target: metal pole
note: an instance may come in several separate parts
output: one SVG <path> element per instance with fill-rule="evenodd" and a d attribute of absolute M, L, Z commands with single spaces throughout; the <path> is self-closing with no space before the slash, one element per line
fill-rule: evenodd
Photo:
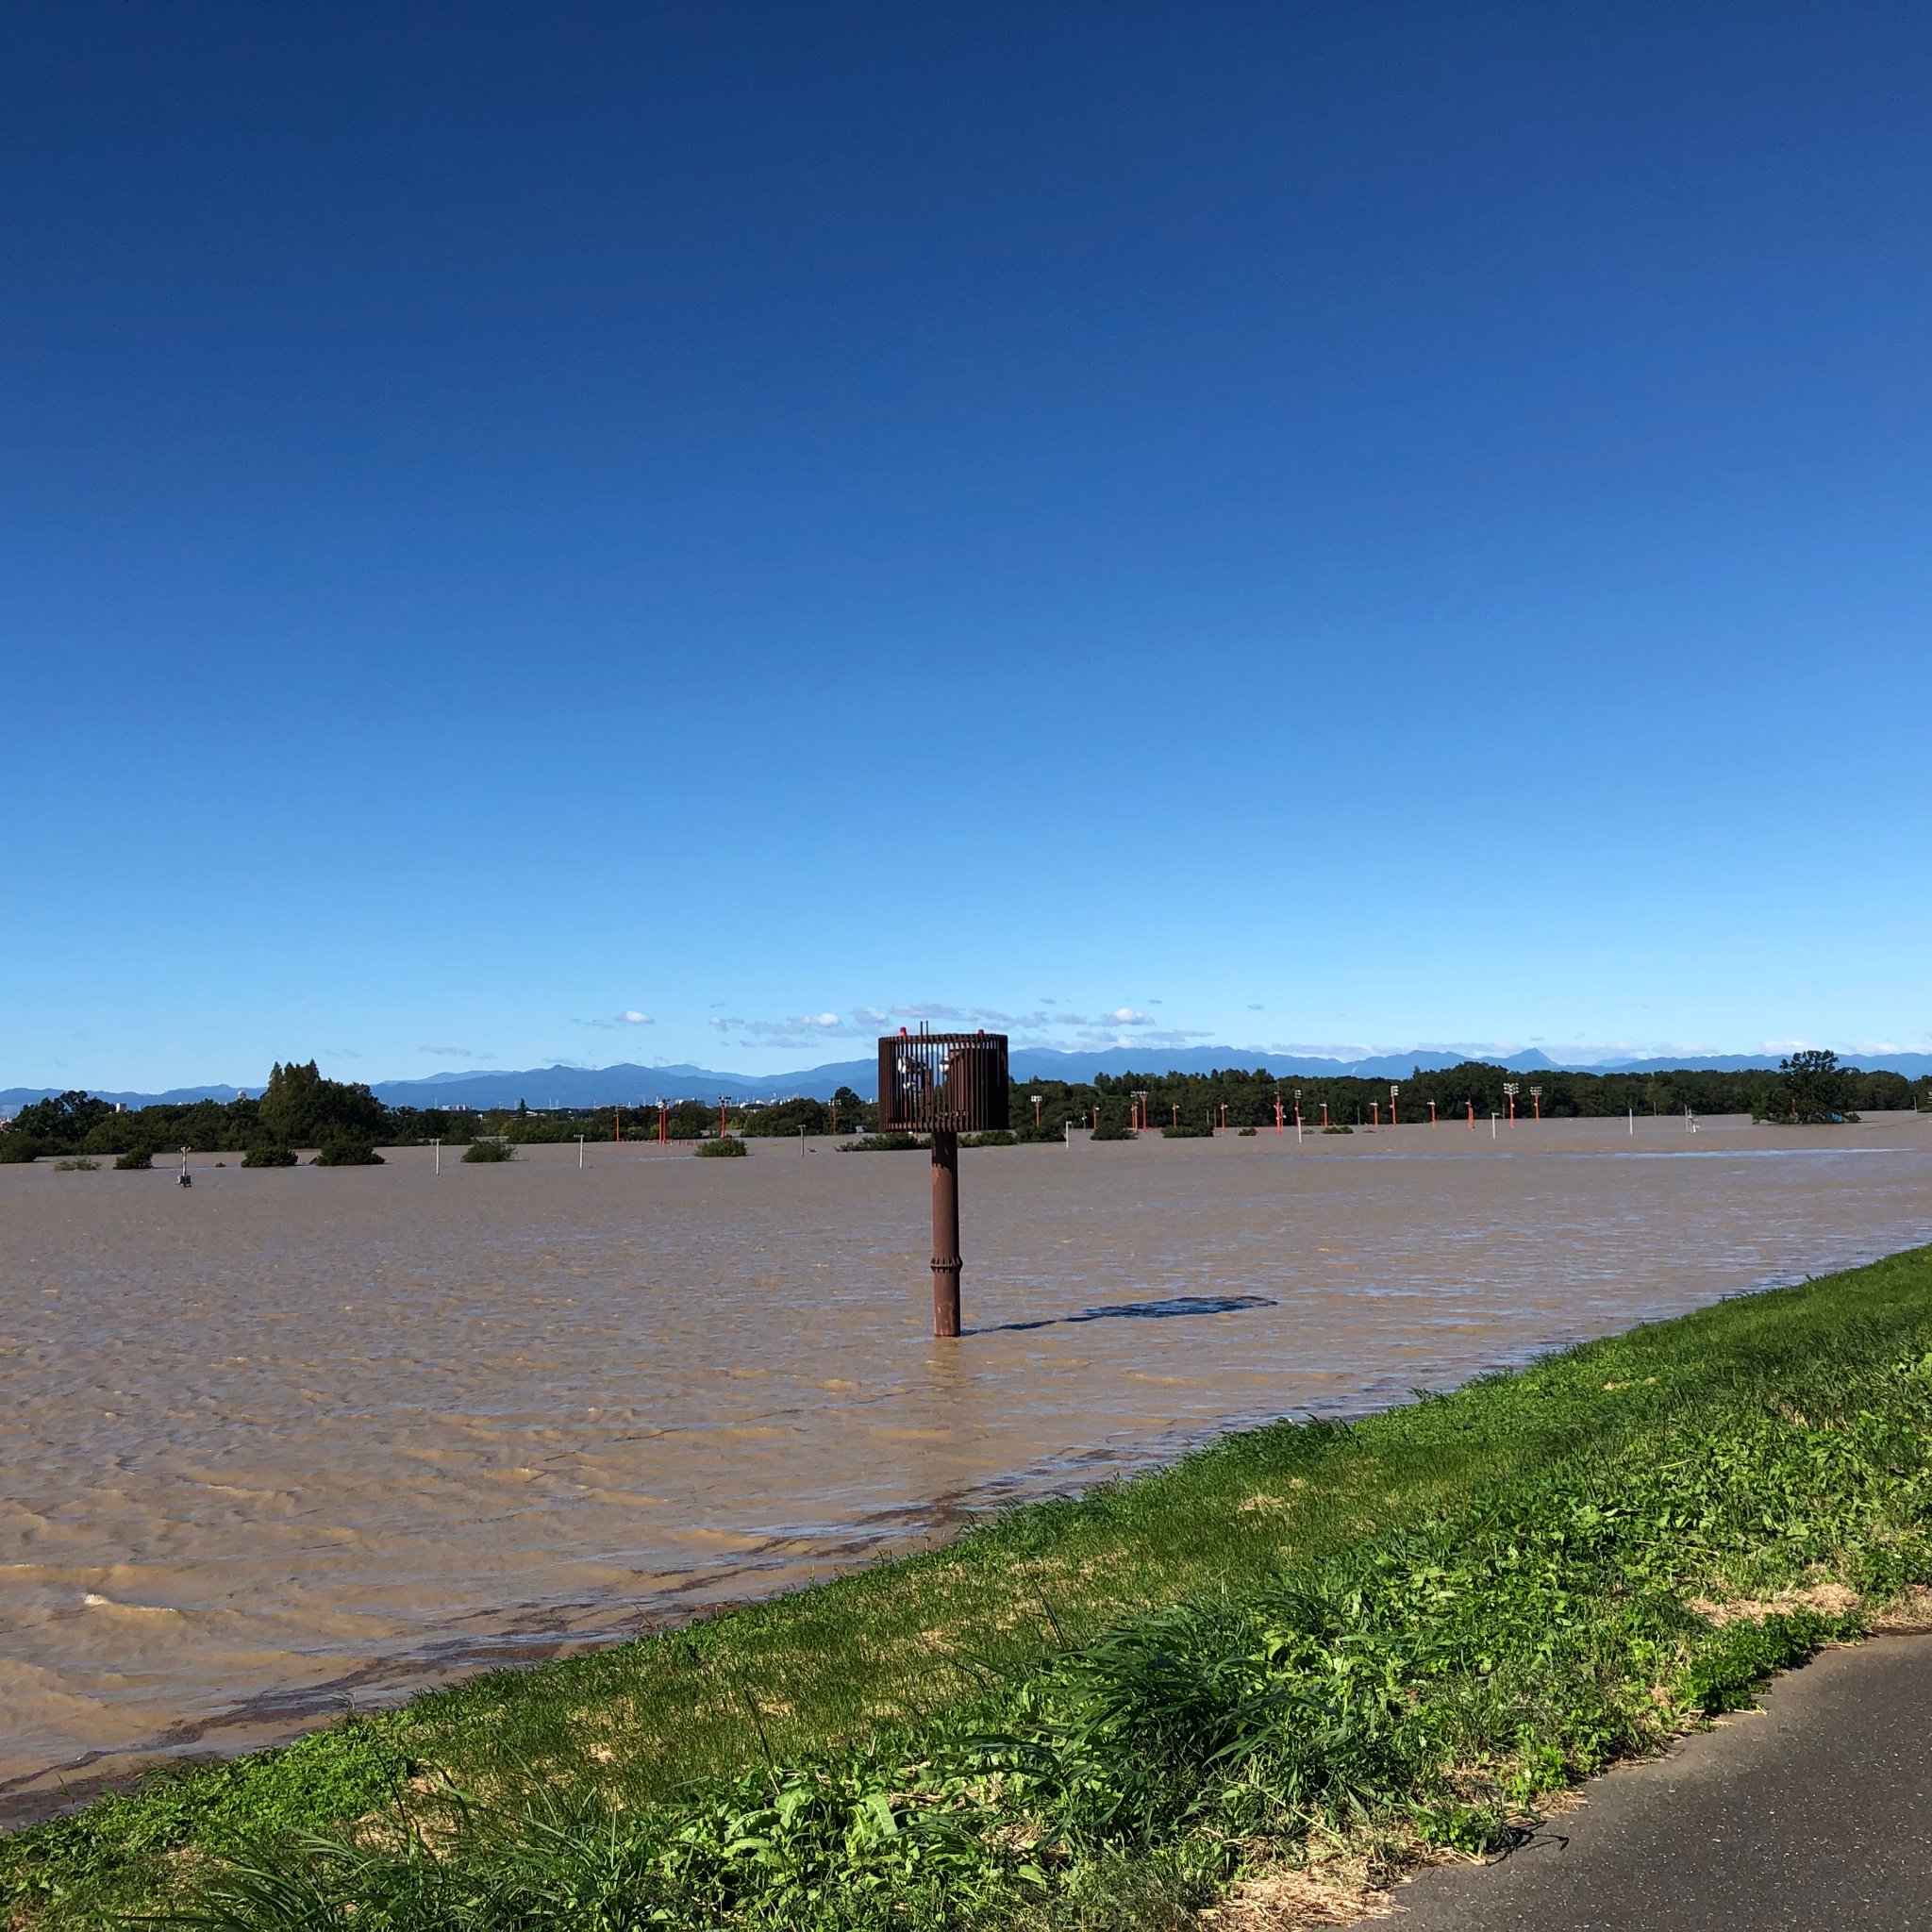
<path fill-rule="evenodd" d="M 581 1172 L 585 1166 L 585 1136 L 579 1135 L 577 1139 L 579 1143 L 579 1166 Z"/>
<path fill-rule="evenodd" d="M 435 1173 L 440 1174 L 441 1169 L 441 1144 L 440 1138 L 433 1141 L 435 1159 Z"/>
<path fill-rule="evenodd" d="M 935 1337 L 957 1338 L 960 1335 L 960 1274 L 958 1152 L 958 1132 L 949 1128 L 934 1128 L 931 1137 L 932 1218 L 933 1251 L 931 1263 Z"/>

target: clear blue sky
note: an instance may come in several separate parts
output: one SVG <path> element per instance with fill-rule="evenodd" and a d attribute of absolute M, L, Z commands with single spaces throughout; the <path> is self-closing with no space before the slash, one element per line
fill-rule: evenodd
<path fill-rule="evenodd" d="M 1002 1013 L 1029 1040 L 1201 1040 L 1281 1047 L 1540 1042 L 1549 1050 L 1928 1045 L 1932 532 L 1932 13 L 1910 6 L 654 5 L 60 6 L 12 12 L 0 81 L 0 1084 L 257 1082 L 277 1056 L 364 1079 L 537 1061 L 691 1060 L 756 1072 L 843 1058 L 898 1009 Z"/>

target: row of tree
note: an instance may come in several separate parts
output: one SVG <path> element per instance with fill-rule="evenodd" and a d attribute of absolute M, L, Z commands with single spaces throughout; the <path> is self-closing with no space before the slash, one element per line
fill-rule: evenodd
<path fill-rule="evenodd" d="M 442 1142 L 458 1146 L 489 1137 L 517 1143 L 656 1139 L 659 1127 L 657 1108 L 611 1108 L 533 1113 L 526 1106 L 486 1112 L 388 1107 L 366 1085 L 329 1080 L 313 1062 L 275 1065 L 260 1097 L 160 1105 L 126 1110 L 80 1090 L 25 1105 L 0 1137 L 0 1161 L 24 1161 L 44 1155 L 158 1154 L 185 1147 L 200 1153 L 317 1148 L 342 1163 L 358 1149 Z M 847 1087 L 827 1102 L 801 1098 L 755 1108 L 726 1107 L 723 1123 L 734 1133 L 776 1135 L 851 1133 L 872 1125 L 876 1111 Z M 721 1126 L 720 1107 L 684 1100 L 668 1108 L 667 1137 L 681 1142 L 717 1137 Z"/>
<path fill-rule="evenodd" d="M 25 1106 L 0 1138 L 0 1160 L 24 1160 L 46 1154 L 116 1155 L 186 1148 L 205 1152 L 320 1148 L 339 1161 L 378 1145 L 464 1144 L 485 1136 L 519 1142 L 656 1139 L 658 1110 L 614 1108 L 560 1112 L 443 1110 L 389 1107 L 365 1085 L 328 1080 L 313 1062 L 276 1064 L 260 1097 L 124 1109 L 79 1090 Z M 1749 1112 L 1762 1120 L 1808 1124 L 1852 1118 L 1860 1112 L 1932 1106 L 1932 1079 L 1841 1067 L 1831 1053 L 1802 1053 L 1772 1071 L 1520 1074 L 1479 1061 L 1400 1081 L 1394 1111 L 1401 1124 L 1428 1121 L 1431 1102 L 1441 1119 L 1508 1112 L 1505 1083 L 1517 1084 L 1516 1110 L 1554 1118 Z M 1013 1082 L 1010 1117 L 1021 1137 L 1057 1137 L 1067 1122 L 1117 1133 L 1127 1128 L 1140 1092 L 1150 1127 L 1271 1126 L 1278 1101 L 1290 1121 L 1298 1103 L 1305 1122 L 1352 1125 L 1390 1120 L 1391 1082 L 1347 1077 L 1281 1077 L 1266 1070 L 1101 1076 L 1091 1083 Z M 668 1108 L 667 1136 L 681 1142 L 714 1138 L 723 1126 L 748 1136 L 847 1134 L 875 1128 L 877 1109 L 848 1086 L 827 1102 L 804 1097 L 742 1108 L 680 1101 Z"/>
<path fill-rule="evenodd" d="M 1403 1125 L 1429 1121 L 1432 1102 L 1441 1120 L 1509 1113 L 1513 1084 L 1515 1110 L 1524 1118 L 1621 1117 L 1630 1112 L 1648 1115 L 1748 1113 L 1758 1119 L 1810 1123 L 1853 1117 L 1857 1112 L 1932 1107 L 1932 1076 L 1914 1082 L 1898 1074 L 1840 1067 L 1830 1052 L 1796 1054 L 1773 1070 L 1713 1071 L 1689 1070 L 1651 1074 L 1547 1072 L 1525 1076 L 1491 1063 L 1471 1061 L 1444 1071 L 1416 1071 L 1400 1083 L 1350 1076 L 1280 1076 L 1265 1069 L 1184 1074 L 1102 1075 L 1092 1083 L 1013 1082 L 1010 1099 L 1014 1122 L 1032 1122 L 1037 1095 L 1041 1119 L 1051 1125 L 1069 1120 L 1117 1131 L 1130 1124 L 1136 1093 L 1143 1093 L 1146 1124 L 1157 1130 L 1178 1121 L 1184 1126 L 1271 1127 L 1277 1101 L 1291 1123 L 1298 1103 L 1304 1122 L 1351 1125 L 1390 1122 L 1394 1085 L 1394 1115 Z"/>

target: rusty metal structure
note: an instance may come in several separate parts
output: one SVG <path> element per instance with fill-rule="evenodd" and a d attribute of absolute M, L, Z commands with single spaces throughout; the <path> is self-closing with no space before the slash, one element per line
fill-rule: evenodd
<path fill-rule="evenodd" d="M 953 1339 L 960 1335 L 960 1272 L 958 1164 L 958 1134 L 1006 1130 L 1008 1125 L 1009 1098 L 1008 1038 L 999 1034 L 901 1034 L 878 1041 L 878 1108 L 880 1131 L 930 1134 L 933 1243 L 931 1263 L 935 1335 Z"/>

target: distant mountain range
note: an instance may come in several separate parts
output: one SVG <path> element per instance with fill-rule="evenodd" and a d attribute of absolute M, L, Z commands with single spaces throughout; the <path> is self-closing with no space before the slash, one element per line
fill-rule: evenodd
<path fill-rule="evenodd" d="M 424 1078 L 373 1082 L 375 1093 L 391 1106 L 499 1108 L 525 1102 L 533 1108 L 640 1106 L 661 1099 L 755 1101 L 800 1096 L 825 1099 L 843 1085 L 871 1099 L 875 1086 L 875 1061 L 871 1057 L 790 1073 L 754 1076 L 681 1064 L 650 1067 L 625 1063 L 595 1070 L 558 1065 L 538 1069 L 437 1074 Z M 1280 1077 L 1349 1076 L 1400 1081 L 1416 1070 L 1436 1071 L 1463 1063 L 1468 1055 L 1414 1051 L 1353 1059 L 1275 1055 L 1221 1046 L 1176 1050 L 1115 1048 L 1101 1052 L 1018 1048 L 1009 1059 L 1014 1078 L 1082 1081 L 1103 1074 L 1207 1073 L 1224 1068 L 1261 1069 Z M 1565 1065 L 1533 1049 L 1492 1061 L 1513 1071 L 1646 1072 L 1775 1069 L 1778 1056 L 1686 1056 Z M 163 1093 L 104 1092 L 101 1097 L 133 1107 L 235 1098 L 238 1088 L 219 1085 L 171 1090 Z M 1853 1063 L 1914 1078 L 1932 1073 L 1932 1054 L 1905 1053 L 1857 1057 Z M 23 1087 L 0 1090 L 0 1112 L 8 1112 L 62 1090 Z"/>

